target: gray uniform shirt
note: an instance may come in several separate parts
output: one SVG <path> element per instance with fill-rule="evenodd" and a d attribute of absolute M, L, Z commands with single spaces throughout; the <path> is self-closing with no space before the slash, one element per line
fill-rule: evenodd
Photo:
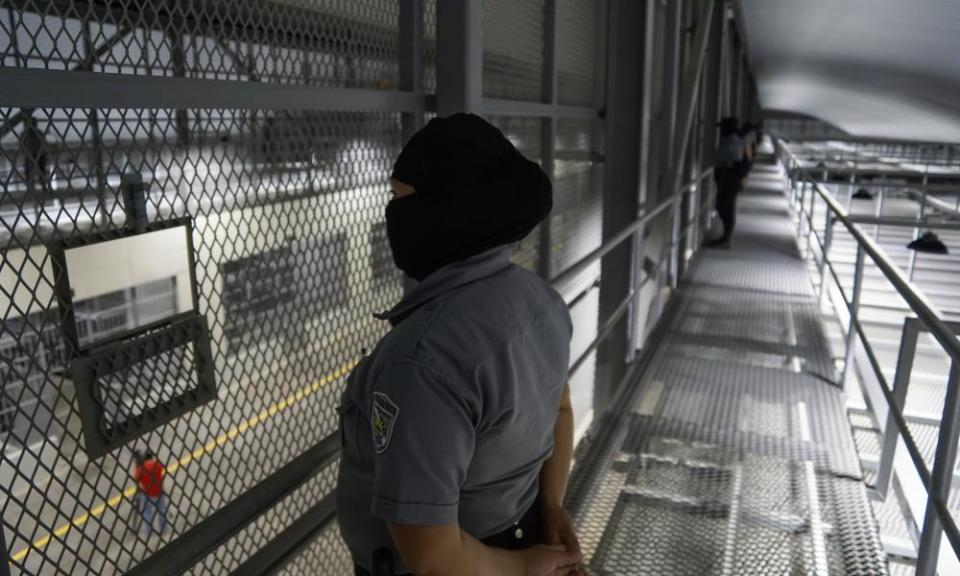
<path fill-rule="evenodd" d="M 564 300 L 538 276 L 510 263 L 508 248 L 501 248 L 443 267 L 414 288 L 395 308 L 379 317 L 391 320 L 395 327 L 351 373 L 339 410 L 342 450 L 337 495 L 340 531 L 356 562 L 369 570 L 372 551 L 384 547 L 394 551 L 396 573 L 406 572 L 386 527 L 386 522 L 420 525 L 458 524 L 468 533 L 481 539 L 509 528 L 537 500 L 541 464 L 553 451 L 553 429 L 566 380 L 572 324 Z"/>

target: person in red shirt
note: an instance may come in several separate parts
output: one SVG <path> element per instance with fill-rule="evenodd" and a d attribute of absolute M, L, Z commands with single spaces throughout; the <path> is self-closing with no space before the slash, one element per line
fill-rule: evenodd
<path fill-rule="evenodd" d="M 133 475 L 138 484 L 145 537 L 150 536 L 154 530 L 154 524 L 158 525 L 158 532 L 162 534 L 166 530 L 167 518 L 167 504 L 163 484 L 166 470 L 164 466 L 151 451 L 147 450 L 141 459 L 137 453 L 137 462 Z"/>

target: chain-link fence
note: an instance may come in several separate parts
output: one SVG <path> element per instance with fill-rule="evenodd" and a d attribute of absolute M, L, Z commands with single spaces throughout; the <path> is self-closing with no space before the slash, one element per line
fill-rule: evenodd
<path fill-rule="evenodd" d="M 30 106 L 0 102 L 0 424 L 3 539 L 13 574 L 139 573 L 204 532 L 227 511 L 336 431 L 336 407 L 345 377 L 357 360 L 387 329 L 371 313 L 389 308 L 402 295 L 402 279 L 392 265 L 383 219 L 392 164 L 401 147 L 405 112 L 429 117 L 428 104 L 361 110 L 350 98 L 398 98 L 404 58 L 400 11 L 418 6 L 423 34 L 417 42 L 425 94 L 437 88 L 437 1 L 351 0 L 119 0 L 11 0 L 0 7 L 0 61 L 4 68 L 26 73 L 23 88 L 39 93 L 49 77 L 59 87 L 106 77 L 156 101 L 166 90 L 211 98 L 270 88 L 307 89 L 349 105 L 285 105 L 271 101 L 243 107 Z M 545 10 L 557 9 L 556 102 L 593 108 L 599 2 L 484 2 L 483 93 L 489 97 L 541 101 L 544 74 Z M 591 120 L 502 115 L 490 118 L 531 159 L 551 162 L 557 205 L 551 220 L 516 247 L 516 261 L 535 270 L 561 270 L 600 244 L 602 149 Z M 329 497 L 337 478 L 335 461 L 288 489 L 276 503 L 222 533 L 192 573 L 225 574 L 246 569 L 262 549 Z M 136 451 L 151 450 L 166 468 L 166 529 L 159 534 L 144 530 L 142 499 L 133 475 Z M 285 567 L 287 573 L 344 573 L 350 566 L 334 522 L 327 523 Z M 183 247 L 117 244 L 186 222 L 189 236 Z M 597 332 L 596 303 L 587 298 L 577 316 L 577 338 L 588 343 Z M 159 266 L 156 254 L 179 250 L 191 257 L 189 273 Z M 79 244 L 98 247 L 97 255 L 60 263 L 57 255 Z M 187 317 L 189 338 L 159 337 L 163 325 Z M 148 343 L 103 359 L 102 346 L 132 339 Z M 77 358 L 94 358 L 86 378 L 78 381 Z M 143 223 L 137 223 L 130 186 L 140 193 Z M 556 122 L 555 137 L 544 144 L 545 122 Z M 91 452 L 93 433 L 106 454 Z M 50 94 L 69 103 L 73 94 Z"/>

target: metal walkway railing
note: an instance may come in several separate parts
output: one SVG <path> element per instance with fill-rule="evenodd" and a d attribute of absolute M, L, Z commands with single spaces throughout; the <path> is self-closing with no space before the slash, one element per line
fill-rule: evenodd
<path fill-rule="evenodd" d="M 847 319 L 844 382 L 847 386 L 854 375 L 854 366 L 870 375 L 864 379 L 867 396 L 882 426 L 883 438 L 876 488 L 880 495 L 885 496 L 895 475 L 900 482 L 911 508 L 921 512 L 914 517 L 920 535 L 917 552 L 917 573 L 926 576 L 939 572 L 946 574 L 959 569 L 960 539 L 956 521 L 947 506 L 954 475 L 960 420 L 960 343 L 957 338 L 960 323 L 944 321 L 942 314 L 910 280 L 914 264 L 908 274 L 895 265 L 874 238 L 856 222 L 882 223 L 882 219 L 852 218 L 836 198 L 804 168 L 785 142 L 777 141 L 777 148 L 785 189 L 789 192 L 792 205 L 798 212 L 798 234 L 807 241 L 808 255 L 816 245 L 822 299 L 831 278 L 834 284 L 830 289 L 839 298 L 834 300 Z M 928 464 L 903 414 L 919 335 L 926 332 L 939 343 L 951 364 L 933 460 Z M 915 316 L 904 321 L 896 372 L 892 386 L 885 375 L 873 343 L 863 325 L 860 309 L 866 256 Z M 836 223 L 842 224 L 857 243 L 853 286 L 849 295 L 844 289 L 840 271 L 829 256 Z M 818 200 L 826 206 L 822 232 L 818 231 L 814 217 Z M 953 552 L 940 553 L 942 534 L 947 536 Z M 867 362 L 855 362 L 858 346 Z M 901 445 L 909 456 L 909 461 L 897 456 Z"/>
<path fill-rule="evenodd" d="M 816 298 L 794 234 L 776 170 L 770 165 L 757 165 L 748 190 L 741 197 L 741 219 L 731 250 L 709 250 L 695 258 L 633 371 L 613 411 L 600 421 L 579 451 L 568 498 L 591 574 L 742 574 L 779 573 L 841 574 L 848 573 L 887 574 L 887 567 L 845 411 L 842 391 L 837 384 Z"/>

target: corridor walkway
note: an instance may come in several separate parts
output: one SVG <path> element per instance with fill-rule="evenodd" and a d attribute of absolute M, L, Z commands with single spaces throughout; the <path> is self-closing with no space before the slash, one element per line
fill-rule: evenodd
<path fill-rule="evenodd" d="M 649 361 L 638 370 L 618 414 L 581 448 L 569 495 L 592 574 L 882 574 L 888 573 L 844 408 L 843 397 L 806 267 L 797 249 L 788 207 L 775 166 L 758 164 L 740 201 L 739 224 L 730 250 L 704 250 L 675 295 L 661 331 L 650 338 Z"/>

